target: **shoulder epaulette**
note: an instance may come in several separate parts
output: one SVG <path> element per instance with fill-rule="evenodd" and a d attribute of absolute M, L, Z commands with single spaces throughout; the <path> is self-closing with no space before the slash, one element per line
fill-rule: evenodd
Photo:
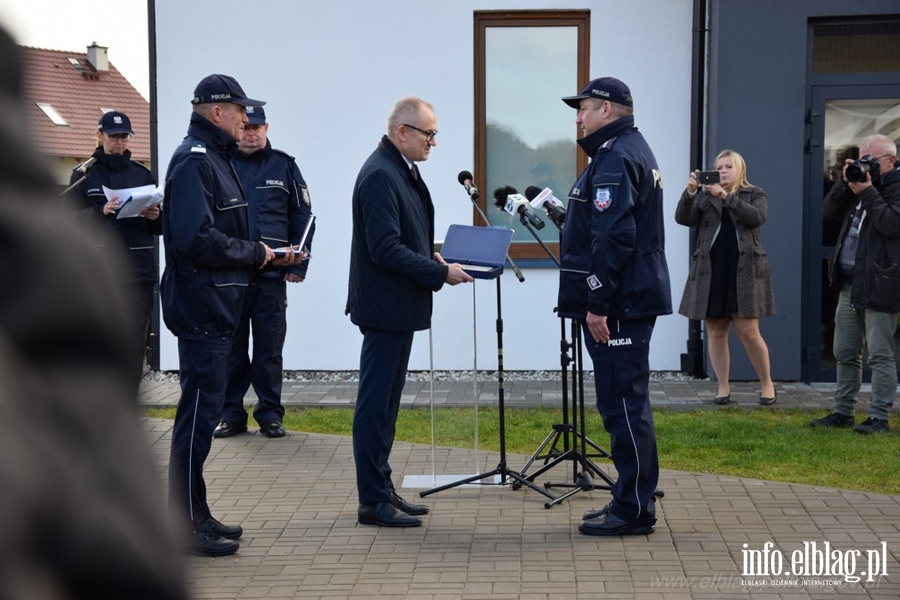
<path fill-rule="evenodd" d="M 284 151 L 275 148 L 271 148 L 271 152 L 278 154 L 287 158 L 291 161 L 295 161 L 295 158 Z"/>

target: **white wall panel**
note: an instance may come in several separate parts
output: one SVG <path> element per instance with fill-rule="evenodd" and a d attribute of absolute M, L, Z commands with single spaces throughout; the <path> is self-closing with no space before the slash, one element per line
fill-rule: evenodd
<path fill-rule="evenodd" d="M 344 314 L 351 229 L 350 202 L 356 173 L 385 131 L 387 114 L 398 98 L 414 94 L 435 104 L 439 132 L 438 145 L 421 169 L 436 204 L 436 230 L 440 239 L 450 223 L 471 223 L 471 206 L 456 179 L 459 170 L 474 168 L 473 10 L 500 9 L 591 9 L 591 77 L 614 75 L 629 84 L 635 99 L 636 121 L 659 159 L 666 192 L 667 248 L 676 309 L 687 273 L 688 230 L 674 223 L 674 207 L 688 174 L 691 43 L 691 0 L 646 0 L 638 4 L 607 1 L 429 2 L 398 0 L 379 2 L 304 1 L 300 2 L 219 0 L 213 5 L 172 0 L 156 0 L 156 46 L 160 174 L 164 174 L 172 152 L 186 133 L 195 83 L 212 72 L 233 75 L 251 97 L 266 100 L 272 144 L 294 155 L 308 183 L 318 221 L 313 258 L 306 283 L 289 285 L 288 337 L 285 349 L 286 370 L 356 370 L 361 336 Z M 502 278 L 505 366 L 506 370 L 556 369 L 559 365 L 559 323 L 553 312 L 558 279 L 555 269 L 525 269 L 525 283 L 519 283 L 509 270 Z M 472 366 L 472 286 L 456 286 L 436 293 L 433 323 L 434 361 L 436 369 L 466 369 Z M 660 318 L 650 356 L 653 370 L 678 370 L 687 335 L 687 320 L 677 315 Z M 496 368 L 496 287 L 493 281 L 476 284 L 479 367 Z M 161 369 L 177 369 L 177 345 L 164 327 L 161 336 Z M 428 368 L 428 333 L 417 334 L 410 369 Z M 528 103 L 528 88 L 541 82 L 522 81 L 521 100 Z M 577 89 L 565 89 L 559 96 L 575 94 Z"/>

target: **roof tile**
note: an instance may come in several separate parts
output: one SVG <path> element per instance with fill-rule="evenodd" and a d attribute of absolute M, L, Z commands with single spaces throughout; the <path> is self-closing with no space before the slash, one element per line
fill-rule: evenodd
<path fill-rule="evenodd" d="M 24 69 L 24 95 L 27 102 L 27 114 L 34 144 L 40 154 L 51 156 L 85 159 L 94 151 L 97 124 L 102 114 L 101 107 L 127 113 L 136 135 L 128 145 L 134 160 L 150 161 L 150 129 L 149 104 L 122 74 L 109 62 L 109 72 L 96 72 L 84 53 L 20 46 Z M 35 103 L 49 103 L 68 122 L 69 127 L 54 125 Z M 70 60 L 74 59 L 79 63 L 74 66 Z"/>

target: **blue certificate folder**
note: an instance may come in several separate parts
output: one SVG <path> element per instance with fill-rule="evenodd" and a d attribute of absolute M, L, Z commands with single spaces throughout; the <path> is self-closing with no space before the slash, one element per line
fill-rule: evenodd
<path fill-rule="evenodd" d="M 459 263 L 470 276 L 479 279 L 493 279 L 502 274 L 504 265 L 513 233 L 511 229 L 470 226 L 453 224 L 448 229 L 440 254 L 447 263 Z"/>

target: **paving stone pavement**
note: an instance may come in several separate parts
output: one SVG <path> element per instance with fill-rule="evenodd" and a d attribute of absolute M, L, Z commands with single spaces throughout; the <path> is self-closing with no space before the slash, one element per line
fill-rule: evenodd
<path fill-rule="evenodd" d="M 451 599 L 513 598 L 536 599 L 599 598 L 651 599 L 726 598 L 742 599 L 851 597 L 895 599 L 900 596 L 900 496 L 662 470 L 659 487 L 666 495 L 657 505 L 659 524 L 653 535 L 612 538 L 585 537 L 576 531 L 582 512 L 608 502 L 608 490 L 582 491 L 547 510 L 545 496 L 531 489 L 492 484 L 451 488 L 419 499 L 420 488 L 399 488 L 406 499 L 427 503 L 433 508 L 421 527 L 406 530 L 357 525 L 355 478 L 350 438 L 288 431 L 286 438 L 274 439 L 250 433 L 214 442 L 205 471 L 212 510 L 221 521 L 244 525 L 240 552 L 228 558 L 186 558 L 194 599 L 294 598 Z M 501 463 L 498 453 L 397 443 L 390 459 L 397 484 L 415 476 L 433 483 L 491 471 Z M 355 383 L 293 382 L 285 385 L 286 405 L 352 405 Z M 653 406 L 713 407 L 714 382 L 652 382 Z M 748 557 L 788 570 L 795 556 L 814 573 L 816 566 L 802 556 L 804 548 L 821 552 L 828 543 L 833 571 L 861 576 L 859 583 L 840 575 L 746 575 Z M 508 405 L 559 405 L 559 382 L 513 382 L 504 384 Z M 829 387 L 778 382 L 779 407 L 830 408 Z M 164 480 L 172 422 L 144 419 L 144 428 Z M 142 405 L 170 405 L 178 401 L 177 383 L 144 382 Z M 472 384 L 436 383 L 435 403 L 472 405 Z M 411 406 L 430 404 L 430 385 L 408 381 L 404 402 Z M 732 393 L 739 406 L 760 410 L 752 384 L 733 384 Z M 553 481 L 572 481 L 571 462 L 550 470 Z M 496 401 L 496 384 L 480 385 L 479 403 Z M 507 466 L 521 469 L 526 456 L 507 455 Z M 602 468 L 615 477 L 609 462 L 599 462 Z M 550 493 L 563 494 L 566 488 L 553 487 Z"/>

